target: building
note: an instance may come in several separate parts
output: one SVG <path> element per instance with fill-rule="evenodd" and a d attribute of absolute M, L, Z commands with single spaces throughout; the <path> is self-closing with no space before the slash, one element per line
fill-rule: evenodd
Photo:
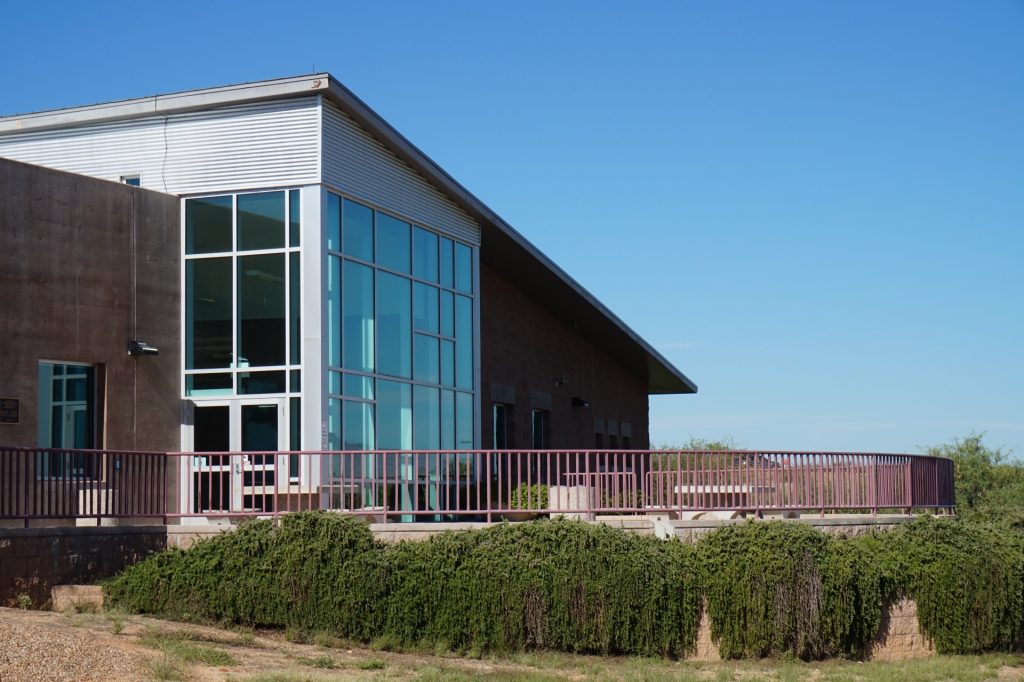
<path fill-rule="evenodd" d="M 330 75 L 325 73 L 0 118 L 0 282 L 7 294 L 0 319 L 8 344 L 0 362 L 0 445 L 197 452 L 326 450 L 647 449 L 649 394 L 697 392 L 694 384 L 582 287 Z M 217 480 L 171 472 L 171 487 L 202 487 L 208 506 L 254 508 L 263 503 L 232 491 L 229 466 Z M 326 474 L 309 458 L 265 458 L 252 476 L 314 482 Z M 34 460 L 38 471 L 89 473 L 80 456 L 51 455 Z"/>

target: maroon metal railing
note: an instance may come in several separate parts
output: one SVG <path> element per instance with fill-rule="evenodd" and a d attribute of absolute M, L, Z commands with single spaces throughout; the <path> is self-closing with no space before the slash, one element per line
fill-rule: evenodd
<path fill-rule="evenodd" d="M 0 520 L 69 519 L 206 517 L 274 515 L 302 509 L 323 509 L 355 514 L 381 521 L 499 520 L 546 514 L 576 515 L 591 518 L 597 514 L 663 514 L 682 519 L 713 511 L 761 514 L 791 511 L 827 512 L 931 509 L 951 510 L 954 506 L 952 461 L 942 458 L 897 454 L 728 451 L 439 451 L 179 453 L 0 448 Z"/>

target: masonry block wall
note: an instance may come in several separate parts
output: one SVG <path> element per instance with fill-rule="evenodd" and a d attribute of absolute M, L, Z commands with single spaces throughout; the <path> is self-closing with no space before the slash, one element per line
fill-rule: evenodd
<path fill-rule="evenodd" d="M 180 307 L 179 202 L 177 197 L 0 158 L 0 332 L 0 398 L 17 400 L 16 419 L 5 400 L 5 418 L 0 424 L 0 446 L 37 447 L 39 443 L 39 361 L 90 364 L 94 372 L 92 433 L 95 447 L 103 449 L 166 451 L 178 449 L 180 417 L 179 382 Z M 102 472 L 112 464 L 96 457 L 89 461 L 89 471 L 76 483 L 84 492 L 72 489 L 43 469 L 45 461 L 31 453 L 0 453 L 0 516 L 14 517 L 28 513 L 71 515 L 105 495 L 111 486 Z M 59 509 L 39 507 L 46 487 L 65 485 Z M 159 355 L 129 356 L 126 350 L 131 339 L 142 340 L 158 348 Z M 127 457 L 116 465 L 122 479 L 143 463 Z M 176 481 L 168 470 L 166 487 L 173 500 Z M 111 497 L 122 504 L 127 497 Z"/>
<path fill-rule="evenodd" d="M 26 595 L 34 609 L 49 607 L 51 588 L 56 585 L 73 584 L 89 584 L 114 575 L 152 553 L 167 548 L 167 532 L 165 526 L 139 526 L 135 527 L 68 527 L 13 529 L 0 529 L 0 606 L 9 607 L 17 606 L 19 595 Z"/>
<path fill-rule="evenodd" d="M 173 196 L 0 158 L 0 328 L 4 334 L 0 358 L 0 397 L 20 400 L 20 423 L 0 423 L 0 445 L 37 446 L 38 364 L 40 360 L 79 362 L 95 365 L 99 399 L 97 445 L 111 449 L 177 450 L 179 423 L 179 200 Z M 132 338 L 143 340 L 159 348 L 159 356 L 128 357 L 126 344 Z"/>
<path fill-rule="evenodd" d="M 482 447 L 491 448 L 493 431 L 491 404 L 496 402 L 514 405 L 512 448 L 532 448 L 531 409 L 545 409 L 550 411 L 550 447 L 556 449 L 595 448 L 595 421 L 609 423 L 617 432 L 616 442 L 622 447 L 623 425 L 628 425 L 630 447 L 636 450 L 649 448 L 647 379 L 629 371 L 612 357 L 596 348 L 589 340 L 553 315 L 491 268 L 481 264 L 481 366 Z M 573 396 L 589 402 L 589 407 L 573 406 Z M 606 432 L 603 441 L 606 448 L 611 444 Z"/>

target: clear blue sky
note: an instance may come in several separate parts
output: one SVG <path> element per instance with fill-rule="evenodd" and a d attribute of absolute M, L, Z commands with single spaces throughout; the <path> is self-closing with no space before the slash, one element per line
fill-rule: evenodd
<path fill-rule="evenodd" d="M 974 431 L 987 431 L 986 443 L 1024 453 L 1024 3 L 1005 0 L 946 2 L 463 2 L 31 3 L 0 0 L 5 31 L 0 46 L 0 112 L 7 114 L 326 70 L 332 73 L 613 309 L 699 385 L 698 395 L 651 398 L 651 436 L 655 444 L 729 436 L 750 448 L 911 451 Z"/>

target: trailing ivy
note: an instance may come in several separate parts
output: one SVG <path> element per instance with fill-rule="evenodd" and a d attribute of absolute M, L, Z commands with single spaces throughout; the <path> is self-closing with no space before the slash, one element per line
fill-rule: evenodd
<path fill-rule="evenodd" d="M 877 631 L 881 616 L 880 576 L 859 546 L 815 530 L 803 524 L 788 522 L 750 523 L 720 528 L 698 544 L 698 559 L 705 576 L 704 582 L 713 639 L 718 641 L 723 658 L 740 658 L 787 654 L 807 659 L 841 655 L 859 656 Z"/>
<path fill-rule="evenodd" d="M 1024 539 L 1010 530 L 947 519 L 923 518 L 894 531 L 844 539 L 795 522 L 753 522 L 723 527 L 692 546 L 631 534 L 602 525 L 560 520 L 496 526 L 480 530 L 449 532 L 424 541 L 385 545 L 374 540 L 366 524 L 354 518 L 313 512 L 242 524 L 236 531 L 199 542 L 190 551 L 170 550 L 133 566 L 105 585 L 109 602 L 131 611 L 162 614 L 175 618 L 322 631 L 357 640 L 475 653 L 539 648 L 585 653 L 685 656 L 694 649 L 702 602 L 724 658 L 790 655 L 808 658 L 864 655 L 875 639 L 887 604 L 903 595 L 916 601 L 922 630 L 942 653 L 964 653 L 1011 648 L 1024 633 Z"/>
<path fill-rule="evenodd" d="M 877 562 L 893 577 L 891 595 L 901 594 L 915 600 L 921 631 L 934 641 L 937 652 L 963 654 L 994 650 L 1011 650 L 1024 639 L 1024 537 L 1018 532 L 1000 525 L 964 522 L 957 519 L 922 516 L 913 522 L 872 539 Z"/>
<path fill-rule="evenodd" d="M 134 612 L 165 614 L 186 620 L 227 621 L 252 625 L 315 628 L 322 614 L 331 608 L 338 576 L 346 562 L 354 556 L 373 551 L 378 546 L 367 526 L 356 520 L 326 513 L 303 512 L 282 516 L 279 521 L 249 521 L 242 524 L 235 531 L 200 541 L 187 551 L 171 549 L 134 566 L 106 584 L 106 596 L 114 603 Z"/>

